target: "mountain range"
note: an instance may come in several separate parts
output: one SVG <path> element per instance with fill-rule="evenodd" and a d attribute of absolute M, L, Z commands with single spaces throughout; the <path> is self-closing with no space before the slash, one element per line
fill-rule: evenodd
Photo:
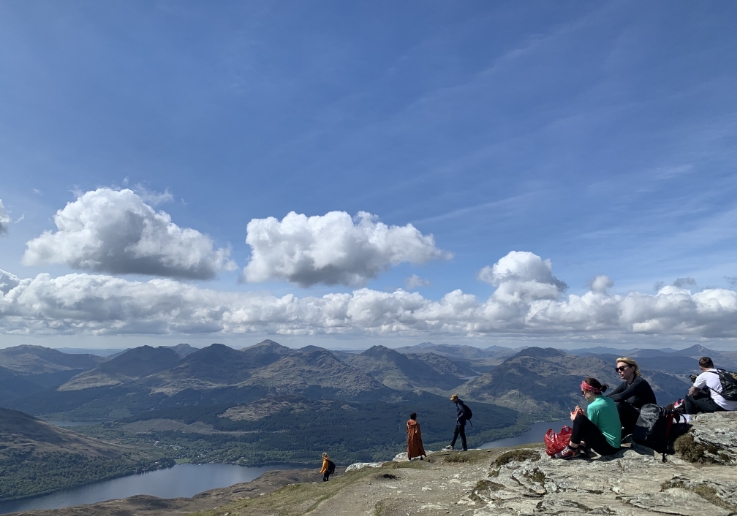
<path fill-rule="evenodd" d="M 613 369 L 614 360 L 624 351 L 613 349 L 598 349 L 570 352 L 549 348 L 530 347 L 515 351 L 497 347 L 482 349 L 465 346 L 426 343 L 398 349 L 376 346 L 359 353 L 335 352 L 314 346 L 292 349 L 271 340 L 237 350 L 217 343 L 200 349 L 183 344 L 173 347 L 141 346 L 108 358 L 87 354 L 69 354 L 36 346 L 21 346 L 0 350 L 0 405 L 39 415 L 86 420 L 101 420 L 127 417 L 147 411 L 189 406 L 236 405 L 271 396 L 298 395 L 313 399 L 376 400 L 395 401 L 403 399 L 404 393 L 423 391 L 444 396 L 456 391 L 470 400 L 497 404 L 534 415 L 563 413 L 564 409 L 575 403 L 581 377 L 594 375 L 614 386 L 619 380 Z M 696 358 L 705 354 L 721 359 L 720 353 L 700 346 L 693 346 L 684 350 L 631 350 L 626 353 L 638 360 L 645 375 L 664 404 L 683 396 L 686 374 L 697 370 Z"/>

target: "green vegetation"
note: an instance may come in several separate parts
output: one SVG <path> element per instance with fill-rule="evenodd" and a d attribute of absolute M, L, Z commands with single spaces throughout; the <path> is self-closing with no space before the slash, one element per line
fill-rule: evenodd
<path fill-rule="evenodd" d="M 86 433 L 105 439 L 138 445 L 156 444 L 167 456 L 178 460 L 187 459 L 195 463 L 216 462 L 250 465 L 273 463 L 314 463 L 324 450 L 340 464 L 364 461 L 388 460 L 406 446 L 405 426 L 410 412 L 418 412 L 425 446 L 438 449 L 450 440 L 455 421 L 454 406 L 446 399 L 426 393 L 413 396 L 413 400 L 394 403 L 335 400 L 310 401 L 305 398 L 278 412 L 256 420 L 232 420 L 221 416 L 229 406 L 186 407 L 148 412 L 118 422 L 84 429 Z M 517 433 L 527 426 L 522 422 L 517 423 L 517 414 L 512 410 L 487 404 L 474 403 L 474 426 L 467 426 L 470 447 Z M 157 431 L 152 421 L 150 432 L 134 433 L 126 429 L 127 424 L 163 419 L 188 424 L 203 423 L 212 427 L 211 433 L 185 433 L 181 431 Z"/>
<path fill-rule="evenodd" d="M 729 456 L 725 454 L 716 446 L 696 443 L 692 434 L 687 433 L 678 437 L 674 443 L 674 449 L 684 460 L 694 463 L 718 463 L 729 464 L 731 461 Z"/>
<path fill-rule="evenodd" d="M 172 466 L 174 462 L 170 459 L 162 459 L 158 461 L 145 461 L 131 454 L 118 457 L 86 456 L 81 453 L 68 453 L 56 452 L 37 454 L 29 450 L 7 450 L 0 458 L 0 501 L 13 500 L 48 493 L 67 488 L 141 472 Z"/>
<path fill-rule="evenodd" d="M 679 479 L 675 479 L 664 483 L 661 487 L 662 489 L 679 488 L 688 490 L 700 496 L 709 502 L 718 507 L 728 510 L 732 515 L 737 510 L 737 506 L 729 503 L 719 495 L 715 488 L 704 483 L 688 484 Z"/>
<path fill-rule="evenodd" d="M 527 449 L 515 449 L 504 453 L 494 460 L 491 467 L 500 467 L 511 462 L 521 462 L 527 460 L 538 461 L 541 457 L 539 453 L 533 450 Z"/>

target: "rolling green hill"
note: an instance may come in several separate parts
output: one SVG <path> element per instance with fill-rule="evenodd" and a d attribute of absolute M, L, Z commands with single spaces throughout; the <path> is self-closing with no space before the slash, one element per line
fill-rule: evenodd
<path fill-rule="evenodd" d="M 163 467 L 174 464 L 172 460 L 163 458 L 162 454 L 144 449 L 108 443 L 57 427 L 20 412 L 0 408 L 0 501 L 9 500 L 37 495 L 83 484 Z"/>

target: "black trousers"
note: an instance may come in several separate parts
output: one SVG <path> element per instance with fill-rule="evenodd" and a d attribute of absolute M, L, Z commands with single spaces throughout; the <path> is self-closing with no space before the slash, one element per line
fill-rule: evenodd
<path fill-rule="evenodd" d="M 454 432 L 453 438 L 451 442 L 451 447 L 455 446 L 456 440 L 460 434 L 461 440 L 462 448 L 465 452 L 467 449 L 467 442 L 465 432 L 465 423 L 463 424 L 457 423 Z"/>
<path fill-rule="evenodd" d="M 326 472 L 323 475 L 323 481 L 328 481 L 329 479 L 330 473 Z"/>
<path fill-rule="evenodd" d="M 620 418 L 621 423 L 623 428 L 622 433 L 622 437 L 633 433 L 637 421 L 640 414 L 640 410 L 629 403 L 623 401 L 616 403 Z"/>
<path fill-rule="evenodd" d="M 585 415 L 579 414 L 574 421 L 570 442 L 577 445 L 584 441 L 587 447 L 592 449 L 600 455 L 612 455 L 619 450 L 610 445 L 603 434 L 596 425 L 589 420 Z"/>
<path fill-rule="evenodd" d="M 712 398 L 702 397 L 697 398 L 690 395 L 686 395 L 685 400 L 685 408 L 686 414 L 709 413 L 721 411 L 725 410 L 716 403 Z"/>

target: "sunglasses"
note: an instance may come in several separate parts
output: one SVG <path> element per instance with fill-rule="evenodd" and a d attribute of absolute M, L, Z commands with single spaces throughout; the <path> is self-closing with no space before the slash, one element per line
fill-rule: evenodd
<path fill-rule="evenodd" d="M 615 371 L 620 372 L 621 372 L 628 368 L 630 366 L 622 366 L 620 367 L 615 367 Z"/>

